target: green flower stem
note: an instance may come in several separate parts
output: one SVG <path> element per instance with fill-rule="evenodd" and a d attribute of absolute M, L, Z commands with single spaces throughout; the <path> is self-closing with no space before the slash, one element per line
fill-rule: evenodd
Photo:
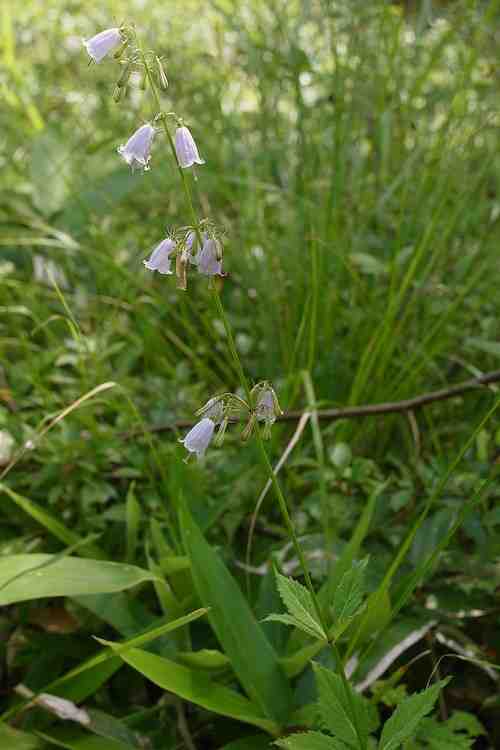
<path fill-rule="evenodd" d="M 324 632 L 328 634 L 328 627 L 313 586 L 303 551 L 296 534 L 286 501 L 266 451 L 258 423 L 256 427 L 257 442 L 262 463 L 272 483 L 283 520 L 285 524 L 288 534 L 299 560 L 303 575 L 314 605 L 318 620 Z M 212 290 L 217 310 L 222 320 L 226 334 L 228 346 L 242 387 L 244 391 L 250 407 L 252 407 L 250 388 L 236 346 L 230 323 L 226 315 L 218 289 L 214 283 Z M 181 178 L 193 224 L 200 246 L 202 242 L 197 215 L 194 205 L 190 188 L 185 174 L 178 161 L 174 143 L 164 117 L 161 117 L 162 124 Z M 365 750 L 366 746 L 356 720 L 356 714 L 352 696 L 344 669 L 341 656 L 335 643 L 329 642 L 333 652 L 334 656 L 350 707 L 353 720 L 361 749 Z M 158 111 L 161 112 L 161 103 L 158 90 L 145 55 L 136 37 L 138 48 Z"/>
<path fill-rule="evenodd" d="M 166 122 L 165 116 L 161 116 L 162 125 L 170 147 L 171 152 L 178 170 L 183 186 L 194 229 L 197 236 L 198 241 L 202 246 L 202 240 L 201 233 L 199 229 L 199 223 L 193 201 L 190 187 L 185 173 L 179 163 L 176 152 L 174 142 Z M 161 102 L 156 83 L 152 74 L 147 59 L 135 33 L 136 44 L 144 66 L 146 74 L 157 109 L 158 113 L 161 113 Z"/>

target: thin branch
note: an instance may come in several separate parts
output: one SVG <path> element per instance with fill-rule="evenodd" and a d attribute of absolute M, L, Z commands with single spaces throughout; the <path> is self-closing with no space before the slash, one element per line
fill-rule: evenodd
<path fill-rule="evenodd" d="M 318 420 L 331 421 L 394 413 L 408 413 L 432 403 L 454 398 L 480 389 L 493 383 L 500 381 L 500 370 L 495 370 L 450 387 L 425 393 L 415 397 L 399 401 L 332 409 L 320 410 L 316 412 Z M 150 432 L 161 432 L 188 428 L 194 425 L 193 419 L 180 419 L 163 424 L 149 426 Z M 283 422 L 300 420 L 305 412 L 298 410 L 286 412 L 278 417 L 277 421 Z M 123 437 L 128 438 L 141 434 L 142 430 L 138 428 L 124 433 Z"/>

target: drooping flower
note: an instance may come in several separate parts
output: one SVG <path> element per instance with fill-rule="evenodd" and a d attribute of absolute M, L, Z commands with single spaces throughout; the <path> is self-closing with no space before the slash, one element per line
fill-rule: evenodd
<path fill-rule="evenodd" d="M 281 409 L 275 392 L 271 385 L 266 382 L 262 382 L 255 387 L 252 392 L 255 399 L 255 415 L 258 421 L 264 422 L 264 431 L 263 436 L 269 439 L 271 432 L 271 428 L 277 417 L 283 413 Z"/>
<path fill-rule="evenodd" d="M 183 126 L 177 128 L 175 135 L 175 148 L 177 157 L 179 164 L 182 168 L 187 168 L 193 166 L 195 163 L 201 165 L 205 163 L 205 162 L 200 156 L 195 142 L 188 128 Z"/>
<path fill-rule="evenodd" d="M 118 28 L 110 28 L 99 33 L 87 40 L 82 40 L 82 42 L 86 48 L 89 55 L 94 62 L 98 63 L 110 52 L 122 43 L 123 39 Z"/>
<path fill-rule="evenodd" d="M 218 275 L 223 275 L 222 268 L 222 261 L 220 260 L 221 252 L 220 245 L 216 239 L 206 238 L 201 249 L 196 256 L 195 260 L 199 272 L 205 275 L 211 276 Z"/>
<path fill-rule="evenodd" d="M 129 166 L 134 167 L 136 163 L 145 170 L 149 169 L 150 152 L 153 139 L 156 131 L 150 123 L 146 123 L 133 133 L 125 145 L 120 146 L 117 150 Z"/>
<path fill-rule="evenodd" d="M 175 241 L 170 238 L 166 238 L 159 243 L 153 250 L 149 258 L 143 261 L 144 265 L 148 270 L 157 271 L 161 274 L 169 275 L 173 273 L 171 269 L 171 262 L 170 255 L 175 249 L 176 245 Z"/>
<path fill-rule="evenodd" d="M 202 458 L 212 438 L 215 427 L 215 422 L 211 419 L 207 417 L 204 417 L 188 432 L 184 439 L 180 441 L 190 453 L 195 453 L 198 459 Z"/>

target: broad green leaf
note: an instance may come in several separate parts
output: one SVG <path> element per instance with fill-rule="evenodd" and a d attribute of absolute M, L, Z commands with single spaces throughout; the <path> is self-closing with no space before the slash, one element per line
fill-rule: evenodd
<path fill-rule="evenodd" d="M 248 699 L 236 692 L 215 682 L 204 671 L 191 669 L 159 656 L 136 648 L 125 651 L 119 652 L 121 657 L 124 661 L 160 687 L 215 713 L 230 717 L 259 727 L 271 733 L 277 733 L 277 725 L 261 714 L 258 709 Z M 108 643 L 111 648 L 116 649 L 117 644 Z"/>
<path fill-rule="evenodd" d="M 336 738 L 328 736 L 319 732 L 310 731 L 295 733 L 285 738 L 277 740 L 274 744 L 286 750 L 347 750 L 345 744 Z"/>
<path fill-rule="evenodd" d="M 149 572 L 134 566 L 106 561 L 85 559 L 74 557 L 56 558 L 56 562 L 50 563 L 54 556 L 44 554 L 9 555 L 0 559 L 0 605 L 46 597 L 67 596 L 96 593 L 121 591 L 154 578 Z"/>
<path fill-rule="evenodd" d="M 455 731 L 450 724 L 450 720 L 443 722 L 439 722 L 433 718 L 423 718 L 419 724 L 415 739 L 419 747 L 424 747 L 428 750 L 470 750 L 475 740 L 475 734 L 471 736 L 461 731 Z"/>
<path fill-rule="evenodd" d="M 379 744 L 379 750 L 394 750 L 399 747 L 415 733 L 421 720 L 433 709 L 442 688 L 448 683 L 450 679 L 445 679 L 418 693 L 411 696 L 400 703 L 388 721 L 384 725 Z"/>
<path fill-rule="evenodd" d="M 102 652 L 84 662 L 67 673 L 45 688 L 46 691 L 53 691 L 56 687 L 59 692 L 60 685 L 65 686 L 80 675 L 110 660 L 114 660 L 115 654 L 120 654 L 130 648 L 146 645 L 168 633 L 184 626 L 206 614 L 206 609 L 198 609 L 186 615 L 153 628 L 151 628 L 129 640 L 122 643 L 112 643 L 112 650 L 106 649 Z M 111 644 L 96 637 L 97 641 L 107 646 Z"/>
<path fill-rule="evenodd" d="M 352 567 L 342 577 L 335 591 L 333 600 L 332 611 L 334 622 L 335 631 L 344 629 L 358 612 L 362 604 L 364 591 L 364 573 L 367 562 L 367 559 L 364 561 L 353 563 Z"/>
<path fill-rule="evenodd" d="M 314 667 L 319 697 L 319 710 L 324 724 L 333 735 L 347 744 L 357 749 L 362 749 L 366 743 L 369 732 L 372 727 L 372 722 L 364 699 L 347 684 L 347 690 L 340 676 L 332 671 L 314 663 Z"/>
<path fill-rule="evenodd" d="M 327 641 L 327 637 L 318 621 L 313 602 L 310 592 L 298 582 L 284 576 L 276 572 L 276 580 L 278 589 L 284 604 L 288 610 L 289 615 L 283 614 L 273 614 L 268 616 L 264 621 L 276 621 L 297 627 L 313 637 Z"/>
<path fill-rule="evenodd" d="M 4 723 L 0 723 L 0 747 L 6 750 L 40 750 L 41 746 L 40 740 L 36 737 L 30 734 L 16 730 Z"/>
<path fill-rule="evenodd" d="M 291 688 L 279 663 L 277 655 L 267 639 L 235 581 L 217 555 L 208 544 L 187 510 L 183 508 L 180 514 L 180 523 L 186 552 L 191 560 L 191 570 L 195 587 L 203 605 L 209 608 L 209 620 L 225 653 L 228 657 L 235 673 L 248 694 L 261 711 L 275 722 L 284 723 L 290 711 L 291 699 Z"/>

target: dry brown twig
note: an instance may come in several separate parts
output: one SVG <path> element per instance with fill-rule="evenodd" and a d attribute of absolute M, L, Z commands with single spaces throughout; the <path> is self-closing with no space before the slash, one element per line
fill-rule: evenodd
<path fill-rule="evenodd" d="M 412 398 L 393 402 L 384 402 L 376 404 L 319 410 L 316 413 L 319 420 L 330 421 L 396 413 L 412 413 L 416 410 L 433 403 L 457 397 L 483 388 L 493 383 L 500 381 L 500 370 L 495 370 L 462 382 L 456 385 L 434 391 L 428 392 Z M 156 432 L 163 432 L 191 427 L 195 422 L 187 419 L 181 419 L 158 425 L 149 426 L 147 431 Z M 286 412 L 277 418 L 279 422 L 299 421 L 308 410 L 295 410 Z M 138 429 L 123 434 L 126 439 L 140 434 L 144 430 Z"/>

